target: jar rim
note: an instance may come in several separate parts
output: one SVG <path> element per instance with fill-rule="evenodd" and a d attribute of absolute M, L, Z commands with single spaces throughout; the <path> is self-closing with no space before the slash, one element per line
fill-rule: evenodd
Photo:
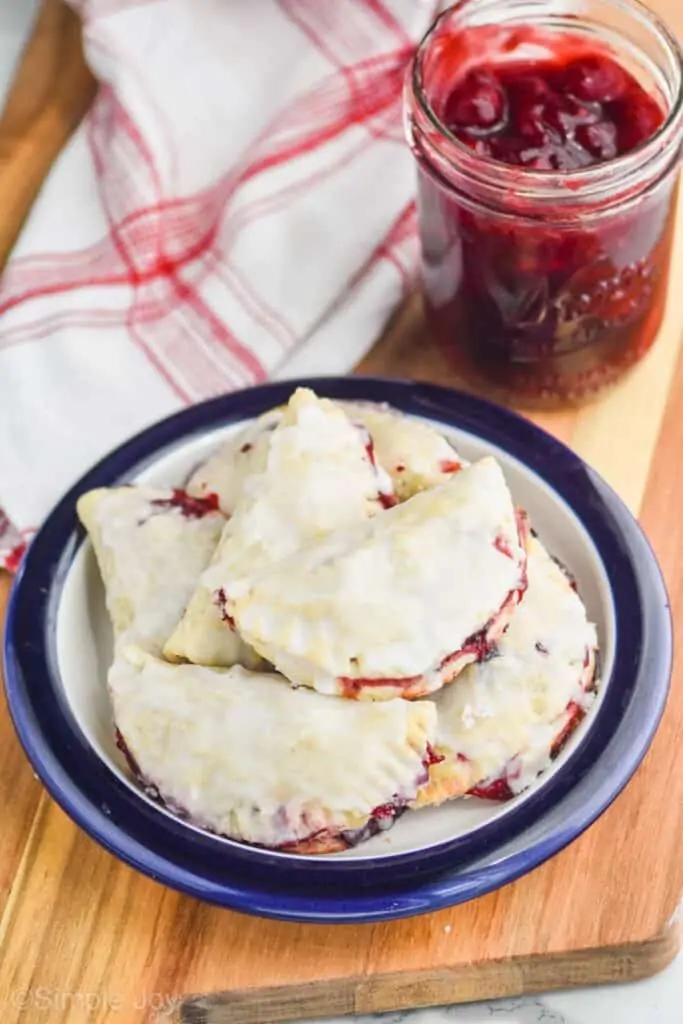
<path fill-rule="evenodd" d="M 499 7 L 497 0 L 457 0 L 438 15 L 421 38 L 410 65 L 407 80 L 421 112 L 448 147 L 449 152 L 439 152 L 451 164 L 457 160 L 471 176 L 489 185 L 508 187 L 513 177 L 516 188 L 524 190 L 525 186 L 537 196 L 540 189 L 545 189 L 548 198 L 575 194 L 579 191 L 599 186 L 608 179 L 612 186 L 616 177 L 628 177 L 646 167 L 676 135 L 683 136 L 683 48 L 673 32 L 662 18 L 639 0 L 606 0 L 616 8 L 637 15 L 662 41 L 678 73 L 676 92 L 664 119 L 653 135 L 629 151 L 609 160 L 572 171 L 545 170 L 510 165 L 476 153 L 454 135 L 440 119 L 427 96 L 422 77 L 422 63 L 434 35 L 443 21 L 462 9 L 472 6 L 476 8 Z M 546 13 L 539 21 L 548 19 L 548 15 L 560 13 L 556 10 Z M 576 18 L 577 11 L 564 12 Z"/>

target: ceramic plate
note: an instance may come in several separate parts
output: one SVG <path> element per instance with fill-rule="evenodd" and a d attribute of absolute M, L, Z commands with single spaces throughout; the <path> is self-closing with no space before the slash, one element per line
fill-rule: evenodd
<path fill-rule="evenodd" d="M 264 386 L 222 397 L 181 413 L 145 431 L 96 465 L 56 507 L 31 545 L 13 589 L 7 620 L 5 662 L 9 708 L 26 753 L 51 794 L 81 827 L 115 855 L 162 882 L 206 900 L 248 912 L 288 919 L 343 922 L 408 916 L 470 899 L 515 879 L 561 849 L 599 816 L 626 784 L 648 748 L 662 712 L 669 684 L 672 640 L 667 598 L 657 563 L 638 526 L 616 495 L 568 449 L 523 419 L 479 399 L 428 385 L 361 378 L 321 378 Z M 550 769 L 528 792 L 505 804 L 469 799 L 404 815 L 392 828 L 349 852 L 325 857 L 305 857 L 255 849 L 205 833 L 176 819 L 145 796 L 129 778 L 115 743 L 105 682 L 113 642 L 95 557 L 75 518 L 75 498 L 90 488 L 137 480 L 178 486 L 213 448 L 247 420 L 284 401 L 298 384 L 330 397 L 382 402 L 435 424 L 470 461 L 491 451 L 500 461 L 516 502 L 527 509 L 544 545 L 571 570 L 599 634 L 601 649 L 600 697 Z"/>

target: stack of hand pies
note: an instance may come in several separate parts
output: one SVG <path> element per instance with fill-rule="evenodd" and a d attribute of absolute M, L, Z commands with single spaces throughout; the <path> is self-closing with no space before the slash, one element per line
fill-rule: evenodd
<path fill-rule="evenodd" d="M 391 826 L 401 813 L 465 797 L 505 800 L 525 790 L 549 764 L 594 699 L 597 638 L 572 580 L 536 538 L 524 511 L 515 507 L 499 464 L 490 456 L 468 465 L 436 429 L 385 407 L 320 399 L 309 389 L 296 389 L 287 405 L 269 412 L 231 436 L 178 490 L 138 485 L 93 490 L 80 498 L 77 511 L 93 542 L 115 635 L 115 657 L 107 678 L 118 744 L 138 785 L 170 811 L 200 828 L 238 841 L 297 854 L 330 853 L 348 848 Z"/>

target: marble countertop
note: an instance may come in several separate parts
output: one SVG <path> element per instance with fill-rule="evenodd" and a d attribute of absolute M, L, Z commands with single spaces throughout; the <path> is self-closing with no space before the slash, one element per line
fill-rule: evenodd
<path fill-rule="evenodd" d="M 500 1000 L 489 1002 L 357 1017 L 347 1017 L 315 1022 L 317 1024 L 450 1024 L 577 1024 L 680 1024 L 683 1019 L 683 952 L 665 971 L 645 981 L 587 989 L 578 989 L 543 995 Z"/>
<path fill-rule="evenodd" d="M 399 1012 L 371 1016 L 336 1018 L 321 1024 L 404 1024 L 479 1024 L 492 1020 L 499 1024 L 603 1024 L 608 1021 L 618 1024 L 680 1024 L 683 1019 L 683 953 L 664 972 L 646 981 L 591 989 L 580 989 L 531 997 L 508 999 L 484 1003 Z M 28 32 L 37 0 L 0 0 L 0 98 L 11 80 L 18 55 Z"/>

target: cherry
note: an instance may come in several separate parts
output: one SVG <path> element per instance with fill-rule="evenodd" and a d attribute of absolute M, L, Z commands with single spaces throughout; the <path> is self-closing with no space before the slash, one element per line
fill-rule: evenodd
<path fill-rule="evenodd" d="M 596 54 L 576 59 L 564 66 L 557 60 L 514 62 L 496 66 L 495 75 L 487 66 L 471 70 L 456 84 L 446 102 L 444 119 L 449 128 L 478 155 L 514 166 L 541 171 L 572 171 L 612 159 L 632 149 L 654 134 L 663 120 L 663 113 L 655 99 L 648 95 L 634 78 L 607 56 Z"/>
<path fill-rule="evenodd" d="M 522 155 L 530 150 L 529 144 L 524 140 L 506 137 L 496 137 L 487 141 L 487 147 L 491 156 L 496 160 L 514 166 L 522 166 L 526 163 Z"/>
<path fill-rule="evenodd" d="M 388 820 L 393 820 L 396 816 L 397 806 L 392 803 L 385 803 L 387 804 L 380 805 L 373 809 L 372 813 L 372 817 L 378 821 L 383 819 Z"/>
<path fill-rule="evenodd" d="M 596 55 L 583 57 L 570 63 L 565 70 L 564 79 L 564 88 L 574 96 L 582 100 L 604 104 L 620 98 L 627 89 L 627 76 L 620 66 L 606 56 Z"/>
<path fill-rule="evenodd" d="M 505 111 L 505 99 L 503 91 L 493 75 L 482 71 L 471 71 L 449 96 L 444 113 L 444 121 L 449 127 L 478 131 L 491 128 L 502 121 Z"/>
<path fill-rule="evenodd" d="M 536 104 L 526 107 L 522 106 L 515 114 L 515 123 L 519 136 L 526 141 L 528 145 L 538 147 L 546 146 L 560 141 L 560 139 L 544 117 L 545 109 L 543 104 Z"/>
<path fill-rule="evenodd" d="M 637 94 L 633 92 L 615 105 L 615 121 L 617 126 L 618 144 L 619 151 L 623 153 L 632 150 L 653 136 L 662 124 L 664 114 L 655 100 L 640 90 Z"/>
<path fill-rule="evenodd" d="M 423 762 L 427 768 L 434 765 L 441 763 L 445 760 L 445 755 L 438 754 L 432 747 L 431 744 L 427 743 L 426 750 L 426 755 Z"/>
<path fill-rule="evenodd" d="M 507 76 L 501 78 L 503 84 L 507 89 L 510 99 L 518 106 L 526 104 L 530 105 L 546 99 L 552 94 L 549 84 L 541 77 L 532 71 L 528 74 L 521 71 L 508 79 Z"/>
<path fill-rule="evenodd" d="M 481 799 L 502 802 L 510 800 L 515 796 L 508 782 L 506 777 L 501 777 L 489 782 L 484 782 L 474 787 L 468 791 L 469 795 L 477 797 Z"/>
<path fill-rule="evenodd" d="M 546 123 L 557 131 L 565 141 L 570 136 L 574 129 L 580 125 L 595 123 L 599 118 L 599 113 L 595 107 L 591 108 L 570 96 L 556 96 L 551 98 L 544 104 L 543 116 Z"/>
<path fill-rule="evenodd" d="M 554 171 L 571 170 L 588 165 L 591 161 L 589 155 L 573 142 L 556 143 L 549 134 L 539 146 L 522 145 L 516 140 L 492 140 L 491 149 L 496 158 L 512 165 L 516 165 L 539 171 Z"/>
<path fill-rule="evenodd" d="M 596 123 L 580 125 L 576 132 L 576 139 L 588 153 L 600 160 L 607 160 L 612 159 L 618 155 L 617 133 L 617 127 L 611 122 L 601 121 Z"/>
<path fill-rule="evenodd" d="M 562 146 L 555 147 L 554 155 L 556 162 L 556 169 L 562 171 L 570 171 L 589 166 L 595 162 L 587 151 L 583 149 L 579 143 L 574 139 L 570 139 Z"/>

